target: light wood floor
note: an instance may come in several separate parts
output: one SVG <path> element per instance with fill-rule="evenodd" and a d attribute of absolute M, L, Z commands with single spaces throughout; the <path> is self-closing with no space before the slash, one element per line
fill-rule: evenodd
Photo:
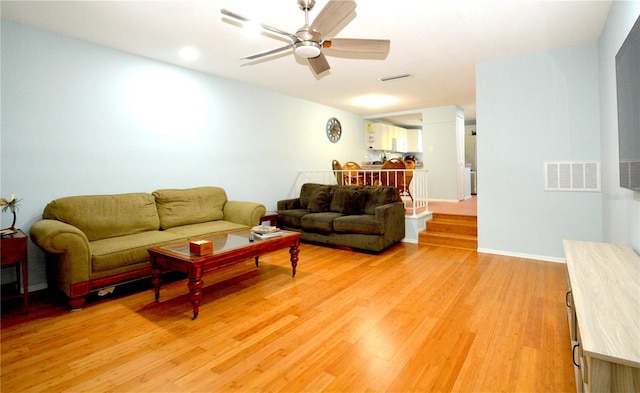
<path fill-rule="evenodd" d="M 401 243 L 379 256 L 302 244 L 297 276 L 292 278 L 286 250 L 261 257 L 261 267 L 257 270 L 251 261 L 205 276 L 204 294 L 199 317 L 192 322 L 185 280 L 175 281 L 162 288 L 160 302 L 155 304 L 150 288 L 89 303 L 81 312 L 67 312 L 60 303 L 36 305 L 28 317 L 3 310 L 1 338 L 1 387 L 3 392 L 56 392 L 60 391 L 111 392 L 321 391 L 460 392 L 575 392 L 565 301 L 565 265 L 454 249 Z"/>
<path fill-rule="evenodd" d="M 431 201 L 428 203 L 428 207 L 431 212 L 438 213 L 451 214 L 464 215 L 477 216 L 477 196 L 472 194 L 471 198 L 462 201 L 456 202 L 437 202 Z"/>

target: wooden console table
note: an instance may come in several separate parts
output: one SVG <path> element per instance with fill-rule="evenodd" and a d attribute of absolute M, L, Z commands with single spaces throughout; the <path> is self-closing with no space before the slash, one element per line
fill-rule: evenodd
<path fill-rule="evenodd" d="M 603 243 L 572 241 L 564 240 L 566 259 L 568 290 L 566 298 L 575 369 L 577 392 L 640 392 L 640 257 L 628 246 Z"/>

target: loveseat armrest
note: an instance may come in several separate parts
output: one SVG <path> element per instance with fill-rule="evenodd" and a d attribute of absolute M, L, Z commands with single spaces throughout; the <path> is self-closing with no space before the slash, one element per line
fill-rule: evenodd
<path fill-rule="evenodd" d="M 300 198 L 295 198 L 291 199 L 281 200 L 277 202 L 277 210 L 288 210 L 297 209 L 301 208 L 300 202 Z"/>
<path fill-rule="evenodd" d="M 260 222 L 260 218 L 264 216 L 266 212 L 266 209 L 264 205 L 256 202 L 244 201 L 227 201 L 223 208 L 223 220 L 232 222 L 250 227 L 257 226 Z"/>
<path fill-rule="evenodd" d="M 388 204 L 382 205 L 375 208 L 375 219 L 384 221 L 384 238 L 391 241 L 399 241 L 405 237 L 405 210 L 403 202 L 396 202 Z"/>
<path fill-rule="evenodd" d="M 47 253 L 60 255 L 60 264 L 57 271 L 66 273 L 59 274 L 58 281 L 61 289 L 67 296 L 71 297 L 71 285 L 77 283 L 90 280 L 91 253 L 88 239 L 84 233 L 76 227 L 53 219 L 44 219 L 38 221 L 31 226 L 30 231 L 30 236 L 33 242 Z"/>

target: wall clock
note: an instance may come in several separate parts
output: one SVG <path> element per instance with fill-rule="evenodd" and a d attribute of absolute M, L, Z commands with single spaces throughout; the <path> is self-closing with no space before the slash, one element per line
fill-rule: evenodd
<path fill-rule="evenodd" d="M 326 124 L 326 133 L 329 140 L 334 143 L 337 143 L 341 137 L 342 129 L 341 124 L 337 118 L 333 117 L 329 118 Z"/>

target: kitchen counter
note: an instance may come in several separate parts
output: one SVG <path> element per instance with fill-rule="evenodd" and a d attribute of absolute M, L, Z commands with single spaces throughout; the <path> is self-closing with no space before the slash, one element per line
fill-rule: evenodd
<path fill-rule="evenodd" d="M 363 162 L 361 163 L 362 169 L 369 170 L 381 170 L 382 168 L 382 164 L 373 164 L 370 162 Z M 416 169 L 423 169 L 423 162 L 416 162 L 415 170 Z"/>

